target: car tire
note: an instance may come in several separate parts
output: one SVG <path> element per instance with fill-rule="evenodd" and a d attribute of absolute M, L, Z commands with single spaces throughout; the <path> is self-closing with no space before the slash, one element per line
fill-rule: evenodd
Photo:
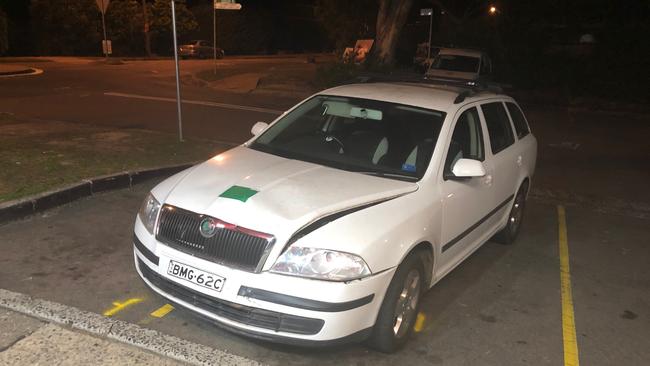
<path fill-rule="evenodd" d="M 519 189 L 516 195 L 507 220 L 506 226 L 500 231 L 494 235 L 493 240 L 498 243 L 508 245 L 513 243 L 516 239 L 523 223 L 527 192 L 528 188 L 528 182 L 524 182 Z"/>
<path fill-rule="evenodd" d="M 420 300 L 426 286 L 422 260 L 418 253 L 410 253 L 398 267 L 390 283 L 378 314 L 377 319 L 367 343 L 369 347 L 384 353 L 391 353 L 396 351 L 404 345 L 411 334 L 418 315 Z"/>

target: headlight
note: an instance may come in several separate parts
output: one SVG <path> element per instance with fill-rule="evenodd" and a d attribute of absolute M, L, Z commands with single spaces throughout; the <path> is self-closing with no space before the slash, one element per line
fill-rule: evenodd
<path fill-rule="evenodd" d="M 371 274 L 369 267 L 361 257 L 352 254 L 323 249 L 307 248 L 292 246 L 277 259 L 271 270 L 273 272 L 297 276 L 313 278 L 336 281 L 345 281 L 360 278 Z"/>
<path fill-rule="evenodd" d="M 153 232 L 157 216 L 161 206 L 159 202 L 155 199 L 151 193 L 149 193 L 143 202 L 139 211 L 138 215 L 140 219 L 149 233 L 153 235 Z"/>

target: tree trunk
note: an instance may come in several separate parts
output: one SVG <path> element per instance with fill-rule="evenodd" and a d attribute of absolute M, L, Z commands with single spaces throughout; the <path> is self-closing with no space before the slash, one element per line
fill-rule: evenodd
<path fill-rule="evenodd" d="M 380 66 L 393 64 L 395 59 L 395 50 L 400 33 L 406 21 L 413 2 L 413 0 L 381 0 L 377 17 L 376 30 L 376 37 L 373 49 L 373 60 L 376 65 Z"/>

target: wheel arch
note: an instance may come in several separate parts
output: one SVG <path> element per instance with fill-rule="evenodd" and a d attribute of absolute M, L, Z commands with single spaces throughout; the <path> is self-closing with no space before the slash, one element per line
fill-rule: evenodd
<path fill-rule="evenodd" d="M 423 265 L 425 273 L 426 286 L 427 290 L 430 287 L 433 280 L 433 271 L 435 262 L 434 249 L 433 244 L 428 241 L 420 241 L 412 246 L 405 254 L 400 260 L 399 266 L 401 265 L 407 257 L 413 253 L 417 255 L 420 259 Z"/>

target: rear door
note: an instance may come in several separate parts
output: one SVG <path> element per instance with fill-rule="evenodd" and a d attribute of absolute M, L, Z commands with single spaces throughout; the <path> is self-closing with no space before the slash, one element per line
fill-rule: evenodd
<path fill-rule="evenodd" d="M 521 162 L 515 143 L 515 137 L 511 123 L 503 101 L 497 100 L 481 103 L 480 108 L 488 134 L 488 148 L 487 154 L 490 158 L 492 165 L 491 182 L 494 187 L 491 202 L 490 218 L 486 219 L 492 231 L 496 231 L 503 222 L 504 214 L 510 206 L 516 190 Z"/>
<path fill-rule="evenodd" d="M 537 141 L 530 131 L 530 129 L 522 111 L 518 105 L 512 101 L 506 101 L 505 104 L 508 112 L 513 123 L 518 142 L 516 144 L 517 163 L 520 169 L 520 181 L 525 177 L 531 176 L 534 172 L 536 163 L 537 145 Z"/>

